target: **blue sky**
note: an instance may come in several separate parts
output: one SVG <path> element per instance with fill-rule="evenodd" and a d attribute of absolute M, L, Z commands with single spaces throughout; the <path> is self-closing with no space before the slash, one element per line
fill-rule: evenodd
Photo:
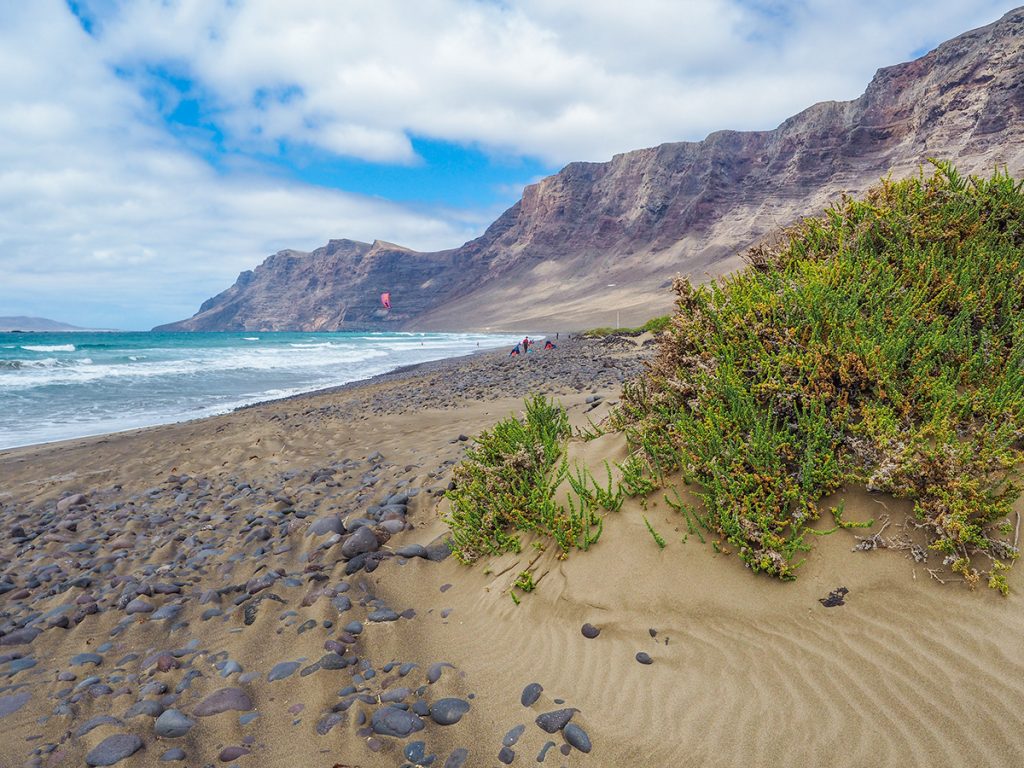
<path fill-rule="evenodd" d="M 961 32 L 997 20 L 1013 3 L 909 0 L 905 3 L 747 0 L 635 0 L 627 5 L 611 0 L 422 0 L 412 3 L 395 0 L 37 0 L 0 2 L 0 116 L 0 315 L 41 315 L 81 325 L 139 329 L 191 315 L 201 302 L 282 247 L 309 251 L 331 238 L 384 239 L 424 251 L 452 247 L 476 236 L 530 184 L 575 160 L 604 161 L 614 154 L 667 141 L 698 140 L 717 129 L 768 129 L 818 100 L 856 98 L 877 68 L 914 58 Z"/>

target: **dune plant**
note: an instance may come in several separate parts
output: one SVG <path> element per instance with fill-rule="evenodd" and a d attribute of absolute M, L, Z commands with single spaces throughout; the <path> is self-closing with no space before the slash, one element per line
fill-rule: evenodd
<path fill-rule="evenodd" d="M 453 472 L 454 489 L 446 493 L 450 505 L 444 519 L 451 529 L 453 554 L 463 563 L 471 563 L 483 555 L 521 551 L 521 532 L 552 538 L 564 555 L 573 547 L 588 547 L 600 536 L 601 520 L 596 508 L 605 498 L 614 499 L 611 486 L 604 490 L 586 473 L 578 470 L 572 485 L 579 484 L 582 493 L 564 505 L 555 500 L 556 491 L 570 472 L 564 453 L 571 432 L 565 408 L 539 394 L 526 401 L 525 419 L 508 418 L 481 434 Z"/>
<path fill-rule="evenodd" d="M 627 435 L 632 452 L 624 481 L 637 492 L 678 470 L 700 486 L 706 513 L 699 519 L 730 543 L 749 567 L 786 579 L 794 577 L 801 553 L 809 549 L 807 526 L 823 513 L 817 502 L 849 481 L 914 501 L 914 524 L 927 532 L 931 549 L 973 586 L 985 576 L 992 587 L 1005 592 L 1005 571 L 1019 553 L 1010 521 L 1024 436 L 1024 194 L 1021 183 L 998 171 L 990 178 L 964 178 L 948 163 L 936 162 L 934 174 L 897 182 L 886 180 L 860 200 L 846 199 L 786 232 L 781 242 L 752 249 L 745 269 L 719 282 L 696 287 L 683 278 L 675 280 L 676 311 L 645 376 L 626 386 L 615 419 Z M 836 509 L 836 525 L 848 526 Z"/>
<path fill-rule="evenodd" d="M 651 536 L 660 549 L 664 549 L 666 545 L 666 541 L 664 539 L 656 530 L 649 521 L 646 516 L 642 516 L 646 527 Z"/>

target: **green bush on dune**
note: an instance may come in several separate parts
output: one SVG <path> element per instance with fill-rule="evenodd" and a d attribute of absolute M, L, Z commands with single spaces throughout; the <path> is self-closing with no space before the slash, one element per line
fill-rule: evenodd
<path fill-rule="evenodd" d="M 571 474 L 564 454 L 570 435 L 568 416 L 564 408 L 539 394 L 526 401 L 525 418 L 507 418 L 480 435 L 453 472 L 454 488 L 445 494 L 451 505 L 443 518 L 452 531 L 451 548 L 458 561 L 469 564 L 482 556 L 521 551 L 520 532 L 553 539 L 564 555 L 573 547 L 586 548 L 600 536 L 601 524 L 598 508 L 612 509 L 616 501 L 621 505 L 621 496 L 609 489 L 602 489 L 584 467 Z M 572 490 L 566 506 L 556 500 L 557 488 L 567 480 Z"/>
<path fill-rule="evenodd" d="M 782 244 L 751 250 L 748 268 L 717 283 L 695 287 L 681 278 L 675 284 L 677 309 L 648 374 L 625 388 L 618 418 L 633 451 L 632 464 L 657 483 L 677 469 L 702 486 L 704 523 L 731 543 L 751 569 L 791 579 L 807 543 L 808 524 L 820 516 L 819 500 L 849 481 L 914 501 L 914 524 L 927 532 L 931 548 L 972 586 L 983 578 L 1005 594 L 1005 571 L 1017 556 L 1011 506 L 1020 492 L 1013 475 L 1021 463 L 1024 432 L 1024 195 L 1021 184 L 999 172 L 989 179 L 961 178 L 952 166 L 938 162 L 933 176 L 880 184 L 862 200 L 847 199 L 787 232 Z"/>

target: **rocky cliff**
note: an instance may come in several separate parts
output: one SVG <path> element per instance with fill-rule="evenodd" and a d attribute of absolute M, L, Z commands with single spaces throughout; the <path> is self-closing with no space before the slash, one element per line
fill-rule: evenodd
<path fill-rule="evenodd" d="M 1024 7 L 983 28 L 959 36 L 917 60 L 879 70 L 861 97 L 849 102 L 827 102 L 814 105 L 769 132 L 716 132 L 700 142 L 672 143 L 622 154 L 605 163 L 576 163 L 524 190 L 523 197 L 476 239 L 454 250 L 423 254 L 382 242 L 333 241 L 311 253 L 280 251 L 251 272 L 243 272 L 233 287 L 204 303 L 197 315 L 159 330 L 327 330 L 351 328 L 486 329 L 568 328 L 638 322 L 668 310 L 671 297 L 666 287 L 673 274 L 718 275 L 739 265 L 739 254 L 773 230 L 819 211 L 842 193 L 859 194 L 889 172 L 897 177 L 917 172 L 930 157 L 952 159 L 961 171 L 986 173 L 1003 166 L 1018 177 L 1024 169 Z M 386 316 L 379 307 L 379 293 L 390 289 L 396 310 Z"/>

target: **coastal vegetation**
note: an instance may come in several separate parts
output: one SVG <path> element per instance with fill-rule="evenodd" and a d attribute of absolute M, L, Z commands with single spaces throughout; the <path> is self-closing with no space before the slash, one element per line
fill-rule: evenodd
<path fill-rule="evenodd" d="M 672 315 L 663 315 L 652 318 L 639 327 L 616 328 L 608 327 L 599 327 L 585 330 L 579 334 L 585 338 L 596 338 L 614 335 L 623 336 L 638 336 L 646 332 L 659 333 L 667 329 L 671 325 Z"/>
<path fill-rule="evenodd" d="M 705 528 L 729 542 L 748 567 L 785 579 L 793 578 L 809 543 L 809 526 L 825 512 L 844 528 L 841 506 L 821 510 L 820 501 L 850 482 L 913 501 L 913 526 L 927 534 L 928 547 L 971 586 L 983 581 L 1005 594 L 1007 569 L 1018 556 L 1019 517 L 1013 512 L 1024 434 L 1024 199 L 1021 183 L 998 171 L 990 178 L 962 178 L 952 165 L 936 162 L 934 174 L 897 182 L 886 180 L 860 200 L 848 199 L 790 229 L 779 243 L 752 249 L 745 269 L 719 282 L 695 287 L 685 278 L 675 280 L 676 310 L 648 374 L 625 387 L 616 425 L 625 431 L 631 451 L 624 478 L 634 493 L 645 494 L 677 472 L 700 486 L 704 510 L 686 510 L 691 529 Z"/>
<path fill-rule="evenodd" d="M 609 474 L 607 487 L 602 487 L 585 468 L 577 467 L 572 474 L 564 452 L 570 436 L 568 416 L 564 408 L 539 394 L 527 400 L 524 419 L 508 418 L 481 434 L 452 473 L 454 486 L 446 495 L 451 505 L 444 518 L 452 533 L 451 548 L 457 559 L 468 564 L 482 556 L 521 551 L 521 533 L 535 534 L 539 541 L 548 538 L 554 541 L 563 555 L 575 547 L 586 549 L 600 537 L 602 522 L 598 508 L 615 509 L 623 501 Z M 558 489 L 567 479 L 572 490 L 565 505 L 557 499 Z"/>
<path fill-rule="evenodd" d="M 751 250 L 745 270 L 701 287 L 677 278 L 675 314 L 646 324 L 660 333 L 658 353 L 645 374 L 626 385 L 610 423 L 578 431 L 579 439 L 595 439 L 610 429 L 624 432 L 630 455 L 600 484 L 585 467 L 570 473 L 564 451 L 571 434 L 565 409 L 539 396 L 527 401 L 525 419 L 509 418 L 481 435 L 455 470 L 447 516 L 455 557 L 468 564 L 484 555 L 520 551 L 523 531 L 556 541 L 562 557 L 575 547 L 587 549 L 600 535 L 604 512 L 620 509 L 624 495 L 636 498 L 642 508 L 659 488 L 668 504 L 685 518 L 687 533 L 737 556 L 754 571 L 794 579 L 813 535 L 874 523 L 845 521 L 841 503 L 825 508 L 823 500 L 851 483 L 914 502 L 909 527 L 924 536 L 927 548 L 914 545 L 918 559 L 933 553 L 972 587 L 982 582 L 1006 594 L 1006 573 L 1019 554 L 1018 473 L 1024 450 L 1024 184 L 998 172 L 990 178 L 961 177 L 953 166 L 936 161 L 934 174 L 896 182 L 885 180 L 860 200 L 848 198 L 785 232 L 778 242 Z M 673 484 L 696 483 L 702 504 L 687 505 Z M 661 549 L 666 541 L 644 516 L 645 527 Z M 814 525 L 825 513 L 834 521 L 828 530 Z M 885 545 L 876 533 L 862 548 Z M 568 479 L 568 502 L 557 501 Z"/>

